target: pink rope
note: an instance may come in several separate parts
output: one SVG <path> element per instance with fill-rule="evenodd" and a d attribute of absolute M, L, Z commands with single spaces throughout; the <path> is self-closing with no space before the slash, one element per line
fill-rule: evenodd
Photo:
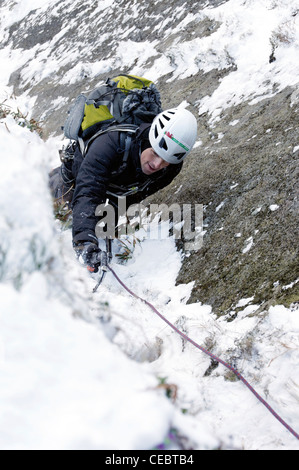
<path fill-rule="evenodd" d="M 108 264 L 108 267 L 116 279 L 127 292 L 134 297 L 147 305 L 165 322 L 177 333 L 184 339 L 213 359 L 215 361 L 221 364 L 227 368 L 235 374 L 255 396 L 270 412 L 274 416 L 295 438 L 299 440 L 299 434 L 280 417 L 274 410 L 255 390 L 241 374 L 232 366 L 216 356 L 201 346 L 181 331 L 164 317 L 151 303 L 144 299 L 140 297 L 127 287 L 121 280 L 110 266 Z"/>

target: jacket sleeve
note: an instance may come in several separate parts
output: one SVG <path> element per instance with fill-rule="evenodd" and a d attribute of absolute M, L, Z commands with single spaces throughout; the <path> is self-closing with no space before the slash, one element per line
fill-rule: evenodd
<path fill-rule="evenodd" d="M 166 173 L 165 177 L 162 178 L 160 183 L 159 186 L 158 190 L 160 190 L 169 185 L 174 179 L 181 171 L 183 166 L 183 162 L 179 164 L 172 164 L 169 168 L 168 166 L 169 172 L 166 172 Z"/>
<path fill-rule="evenodd" d="M 170 184 L 173 180 L 180 172 L 182 168 L 183 164 L 182 162 L 181 164 L 171 165 L 165 169 L 165 173 L 160 176 L 158 176 L 157 180 L 152 183 L 149 187 L 144 196 L 145 197 L 147 197 L 153 194 L 162 189 Z"/>
<path fill-rule="evenodd" d="M 144 190 L 134 195 L 127 197 L 127 202 L 128 206 L 139 203 L 144 200 L 148 197 L 162 189 L 170 184 L 173 180 L 180 172 L 182 168 L 183 163 L 176 165 L 172 165 L 166 168 L 161 175 L 157 174 L 157 178 L 152 181 Z"/>
<path fill-rule="evenodd" d="M 117 136 L 115 132 L 112 138 L 112 134 L 105 134 L 96 139 L 90 146 L 77 174 L 76 183 L 72 205 L 73 215 L 73 244 L 89 241 L 97 241 L 95 233 L 95 228 L 99 219 L 95 214 L 97 206 L 106 201 L 106 192 L 109 182 L 111 173 L 113 169 L 121 159 Z"/>

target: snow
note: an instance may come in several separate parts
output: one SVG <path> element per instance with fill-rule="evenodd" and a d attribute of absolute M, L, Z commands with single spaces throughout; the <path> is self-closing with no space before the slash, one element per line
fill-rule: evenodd
<path fill-rule="evenodd" d="M 254 243 L 253 241 L 253 237 L 249 237 L 246 241 L 246 245 L 242 251 L 243 254 L 247 253 L 252 247 Z"/>
<path fill-rule="evenodd" d="M 0 163 L 1 182 L 0 187 L 0 299 L 0 448 L 9 450 L 24 449 L 117 449 L 126 450 L 153 449 L 163 442 L 171 428 L 177 429 L 195 449 L 299 450 L 298 442 L 268 411 L 242 383 L 231 379 L 230 372 L 220 365 L 207 374 L 211 363 L 208 356 L 183 340 L 143 303 L 129 295 L 109 272 L 97 293 L 91 293 L 98 277 L 89 275 L 73 256 L 70 230 L 64 231 L 53 216 L 51 199 L 47 186 L 47 175 L 50 168 L 58 163 L 57 150 L 61 145 L 61 138 L 52 138 L 45 142 L 9 117 L 0 121 L 1 154 Z M 299 425 L 299 378 L 298 310 L 277 305 L 257 315 L 252 314 L 258 310 L 251 297 L 242 299 L 227 317 L 217 318 L 209 305 L 187 303 L 194 283 L 175 285 L 182 258 L 171 238 L 149 239 L 142 233 L 128 263 L 120 264 L 114 255 L 113 268 L 130 289 L 153 304 L 169 320 L 196 341 L 226 361 L 232 362 L 251 384 L 298 433 Z M 215 8 L 207 8 L 193 17 L 207 16 L 220 22 L 220 27 L 210 36 L 172 44 L 166 57 L 157 53 L 156 43 L 140 42 L 135 56 L 119 46 L 111 58 L 96 64 L 88 63 L 83 67 L 90 77 L 116 66 L 135 64 L 131 72 L 154 79 L 173 72 L 170 80 L 189 77 L 200 68 L 206 72 L 214 67 L 223 68 L 234 62 L 237 66 L 221 82 L 212 95 L 203 98 L 198 104 L 198 113 L 209 112 L 212 122 L 219 119 L 223 109 L 249 98 L 254 102 L 273 93 L 274 82 L 277 91 L 298 82 L 299 15 L 292 15 L 299 6 L 298 1 L 231 0 Z M 23 64 L 23 80 L 32 86 L 67 62 L 66 56 L 48 58 L 54 40 L 26 52 L 7 46 L 1 50 L 0 94 L 13 109 L 20 108 L 30 113 L 34 100 L 25 94 L 10 99 L 9 75 Z M 34 9 L 46 11 L 49 6 L 56 12 L 57 0 L 1 2 L 1 30 L 5 36 L 4 29 Z M 289 32 L 290 42 L 277 42 L 275 52 L 277 59 L 272 65 L 268 60 L 271 50 L 269 38 L 278 38 L 279 27 Z M 159 385 L 161 379 L 177 387 L 176 401 L 169 400 Z M 83 69 L 75 67 L 65 74 L 69 81 L 78 82 Z M 106 0 L 98 3 L 97 13 L 105 12 L 114 2 Z M 254 240 L 250 237 L 242 252 L 248 256 Z M 180 26 L 192 22 L 192 15 L 187 15 Z M 147 59 L 156 56 L 153 64 L 147 69 Z"/>
<path fill-rule="evenodd" d="M 216 207 L 215 211 L 217 212 L 225 205 L 225 201 L 223 201 Z"/>

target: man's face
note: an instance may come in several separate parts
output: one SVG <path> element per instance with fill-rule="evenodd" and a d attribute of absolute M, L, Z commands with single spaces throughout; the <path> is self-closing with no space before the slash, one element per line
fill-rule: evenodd
<path fill-rule="evenodd" d="M 147 148 L 142 152 L 140 157 L 141 165 L 142 170 L 144 174 L 149 175 L 150 175 L 170 165 L 169 164 L 169 163 L 164 160 L 156 154 L 152 148 Z"/>

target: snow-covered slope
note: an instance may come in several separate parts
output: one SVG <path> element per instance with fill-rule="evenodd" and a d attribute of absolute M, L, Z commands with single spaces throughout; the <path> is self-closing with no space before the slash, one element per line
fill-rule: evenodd
<path fill-rule="evenodd" d="M 214 92 L 195 103 L 200 113 L 209 112 L 212 122 L 220 116 L 221 110 L 249 99 L 255 102 L 298 82 L 298 69 L 297 58 L 299 38 L 298 17 L 299 2 L 286 0 L 255 0 L 240 2 L 236 0 L 210 0 L 195 2 L 171 1 L 166 5 L 159 1 L 151 2 L 104 0 L 100 1 L 88 0 L 49 0 L 44 2 L 24 0 L 11 4 L 10 0 L 4 0 L 1 4 L 1 21 L 2 47 L 0 55 L 2 65 L 0 78 L 2 85 L 13 87 L 27 97 L 29 110 L 34 109 L 36 118 L 45 120 L 45 126 L 60 134 L 60 127 L 57 123 L 58 110 L 62 108 L 65 113 L 66 105 L 76 94 L 102 80 L 108 75 L 117 73 L 121 70 L 129 70 L 132 74 L 149 76 L 153 81 L 165 80 L 169 83 L 191 77 L 200 70 L 206 73 L 215 68 L 229 71 Z"/>
<path fill-rule="evenodd" d="M 53 136 L 46 141 L 16 123 L 10 113 L 0 121 L 1 152 L 0 215 L 1 238 L 0 243 L 0 449 L 153 449 L 164 441 L 173 428 L 177 434 L 173 449 L 299 449 L 298 442 L 243 385 L 222 366 L 215 367 L 207 356 L 182 340 L 145 305 L 129 296 L 109 273 L 95 295 L 92 290 L 96 282 L 74 258 L 70 230 L 63 230 L 54 218 L 47 183 L 47 171 L 58 162 L 57 150 L 61 145 L 61 136 Z M 162 2 L 146 3 L 141 2 L 93 1 L 22 0 L 1 2 L 1 30 L 3 38 L 1 51 L 0 96 L 12 109 L 35 115 L 58 122 L 54 111 L 66 102 L 82 83 L 97 83 L 108 72 L 125 68 L 136 74 L 145 74 L 156 80 L 163 77 L 170 82 L 190 77 L 199 68 L 206 71 L 216 67 L 230 70 L 213 93 L 191 104 L 201 113 L 208 112 L 211 126 L 220 119 L 222 110 L 245 99 L 257 100 L 298 82 L 297 64 L 299 3 L 292 1 L 244 1 L 170 2 L 166 9 Z M 131 259 L 125 265 L 113 260 L 114 269 L 132 290 L 153 303 L 167 318 L 200 344 L 234 365 L 298 433 L 299 423 L 299 387 L 298 308 L 278 305 L 254 315 L 260 307 L 247 298 L 236 304 L 233 316 L 218 318 L 209 305 L 187 303 L 194 283 L 175 285 L 182 259 L 172 239 L 148 240 L 141 234 Z M 196 26 L 207 19 L 215 26 L 200 40 L 197 34 Z M 272 52 L 281 59 L 272 68 L 262 65 Z M 177 393 L 166 399 L 165 387 Z M 13 84 L 19 96 L 11 97 Z M 116 13 L 120 14 L 119 23 L 115 23 Z M 128 52 L 133 43 L 135 52 Z"/>

